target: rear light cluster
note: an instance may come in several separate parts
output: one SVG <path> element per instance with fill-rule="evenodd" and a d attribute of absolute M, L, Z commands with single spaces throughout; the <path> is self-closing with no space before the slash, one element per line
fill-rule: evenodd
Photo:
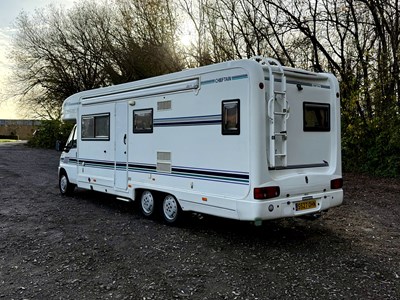
<path fill-rule="evenodd" d="M 269 186 L 267 187 L 262 187 L 254 188 L 254 199 L 256 199 L 260 200 L 274 198 L 279 196 L 280 194 L 280 187 L 278 186 Z M 331 189 L 341 189 L 343 186 L 343 180 L 342 178 L 339 178 L 331 180 L 330 185 Z"/>
<path fill-rule="evenodd" d="M 270 187 L 266 187 L 254 188 L 254 199 L 259 199 L 259 200 L 272 198 L 277 197 L 280 195 L 280 190 L 279 186 L 268 186 Z"/>
<path fill-rule="evenodd" d="M 342 178 L 339 178 L 331 180 L 331 189 L 341 189 L 343 186 L 343 180 Z"/>

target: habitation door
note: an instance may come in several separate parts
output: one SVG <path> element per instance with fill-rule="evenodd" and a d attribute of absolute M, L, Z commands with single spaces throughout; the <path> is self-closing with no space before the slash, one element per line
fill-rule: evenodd
<path fill-rule="evenodd" d="M 115 188 L 121 190 L 127 190 L 128 167 L 127 158 L 127 154 L 128 136 L 127 132 L 128 124 L 128 109 L 126 101 L 121 103 L 116 103 L 115 112 Z"/>

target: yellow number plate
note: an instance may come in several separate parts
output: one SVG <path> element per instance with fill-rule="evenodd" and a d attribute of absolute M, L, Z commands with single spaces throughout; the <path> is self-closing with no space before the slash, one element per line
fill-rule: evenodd
<path fill-rule="evenodd" d="M 300 211 L 305 210 L 312 209 L 317 207 L 316 200 L 314 199 L 309 199 L 311 200 L 307 200 L 299 202 L 296 203 L 296 211 Z"/>

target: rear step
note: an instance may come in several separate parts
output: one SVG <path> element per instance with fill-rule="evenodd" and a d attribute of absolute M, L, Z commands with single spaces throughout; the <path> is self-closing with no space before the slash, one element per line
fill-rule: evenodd
<path fill-rule="evenodd" d="M 120 200 L 126 202 L 132 202 L 132 199 L 123 197 L 116 197 L 117 200 Z"/>

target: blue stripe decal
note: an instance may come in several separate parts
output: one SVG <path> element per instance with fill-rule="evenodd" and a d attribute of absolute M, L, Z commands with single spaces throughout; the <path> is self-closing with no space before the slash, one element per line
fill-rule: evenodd
<path fill-rule="evenodd" d="M 66 157 L 62 157 L 61 159 L 60 157 L 60 161 L 67 164 L 77 164 L 77 159 L 75 158 Z"/>
<path fill-rule="evenodd" d="M 188 126 L 211 125 L 217 125 L 221 124 L 222 120 L 222 116 L 220 114 L 218 115 L 195 116 L 189 117 L 166 118 L 164 118 L 154 119 L 154 127 L 158 127 L 179 126 Z"/>
<path fill-rule="evenodd" d="M 175 177 L 188 178 L 215 182 L 228 183 L 240 185 L 249 185 L 249 181 L 234 180 L 226 178 L 226 179 L 218 177 L 195 176 L 194 175 L 190 176 L 183 174 L 177 174 L 173 172 L 171 173 L 157 173 L 158 175 L 162 175 L 166 176 Z"/>
<path fill-rule="evenodd" d="M 232 76 L 232 80 L 236 80 L 247 79 L 248 77 L 248 75 L 247 74 L 243 74 L 243 75 Z"/>
<path fill-rule="evenodd" d="M 106 169 L 114 169 L 115 167 L 115 162 L 107 161 L 99 161 L 83 159 L 81 160 L 79 160 L 79 166 L 83 166 L 83 162 L 85 167 L 90 167 Z"/>
<path fill-rule="evenodd" d="M 203 180 L 219 182 L 230 183 L 245 185 L 249 185 L 249 174 L 245 172 L 238 172 L 221 170 L 203 169 L 198 168 L 176 167 L 172 167 L 172 173 L 161 172 L 157 172 L 155 165 L 131 164 L 130 162 L 129 167 L 129 171 L 134 172 L 150 174 L 155 174 L 167 176 L 196 179 Z"/>
<path fill-rule="evenodd" d="M 211 80 L 201 81 L 201 85 L 206 85 L 215 83 L 215 79 Z"/>
<path fill-rule="evenodd" d="M 155 174 L 165 176 L 195 179 L 209 181 L 242 185 L 249 185 L 249 173 L 245 172 L 211 169 L 180 167 L 181 166 L 172 167 L 172 173 L 162 172 L 158 172 L 155 165 L 149 164 L 129 163 L 121 162 L 103 161 L 99 161 L 84 159 L 79 159 L 79 166 L 81 166 L 84 161 L 86 167 L 102 169 L 113 169 L 125 171 L 127 166 L 130 172 L 149 174 Z M 67 159 L 64 163 L 76 164 L 76 159 Z"/>
<path fill-rule="evenodd" d="M 145 164 L 137 164 L 129 163 L 128 168 L 128 170 L 132 172 L 152 174 L 156 173 L 156 167 L 155 165 Z"/>
<path fill-rule="evenodd" d="M 240 80 L 249 78 L 247 74 L 242 74 L 240 75 L 230 76 L 226 76 L 215 78 L 214 79 L 201 81 L 201 85 L 205 85 L 214 84 L 231 81 L 236 80 Z"/>

